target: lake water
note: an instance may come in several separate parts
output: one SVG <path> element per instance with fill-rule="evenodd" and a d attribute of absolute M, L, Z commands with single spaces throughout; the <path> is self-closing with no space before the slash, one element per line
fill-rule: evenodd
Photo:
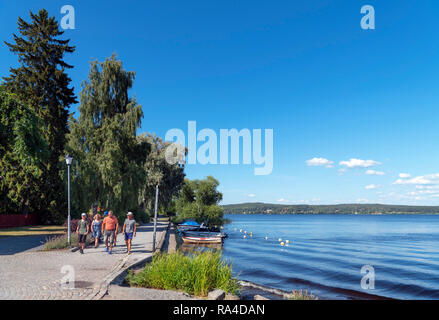
<path fill-rule="evenodd" d="M 287 291 L 305 289 L 322 299 L 353 299 L 373 298 L 377 296 L 400 299 L 439 299 L 439 215 L 226 215 L 232 222 L 224 227 L 229 236 L 224 242 L 223 257 L 232 260 L 234 273 L 241 279 L 270 287 Z M 366 275 L 361 273 L 361 268 L 366 265 L 373 266 L 375 275 L 374 289 L 363 289 L 360 281 Z M 279 238 L 290 241 L 289 245 L 282 247 L 279 242 Z M 371 285 L 371 281 L 365 281 L 366 285 Z M 248 232 L 244 240 L 244 231 Z M 251 231 L 253 236 L 248 236 Z"/>

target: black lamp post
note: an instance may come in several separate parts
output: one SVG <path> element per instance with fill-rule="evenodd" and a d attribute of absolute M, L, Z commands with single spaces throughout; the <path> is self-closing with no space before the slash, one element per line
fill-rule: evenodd
<path fill-rule="evenodd" d="M 68 169 L 68 221 L 67 225 L 68 229 L 68 245 L 70 248 L 71 244 L 71 223 L 70 204 L 70 167 L 72 163 L 73 158 L 69 155 L 68 154 L 65 158 Z"/>

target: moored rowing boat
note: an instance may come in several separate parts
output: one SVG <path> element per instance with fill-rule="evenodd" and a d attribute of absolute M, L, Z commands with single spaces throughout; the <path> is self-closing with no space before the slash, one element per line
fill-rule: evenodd
<path fill-rule="evenodd" d="M 223 242 L 223 238 L 220 236 L 187 236 L 183 235 L 182 240 L 183 238 L 184 243 L 207 244 L 213 243 L 215 244 L 219 244 Z"/>
<path fill-rule="evenodd" d="M 221 232 L 203 231 L 187 230 L 189 231 L 183 231 L 182 234 L 182 238 L 185 244 L 186 243 L 190 243 L 203 244 L 214 243 L 219 244 L 217 243 L 222 243 L 224 239 L 227 235 Z"/>

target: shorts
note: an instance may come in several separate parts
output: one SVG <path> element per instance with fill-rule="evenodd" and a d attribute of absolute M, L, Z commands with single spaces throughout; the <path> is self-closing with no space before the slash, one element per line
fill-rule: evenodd
<path fill-rule="evenodd" d="M 125 241 L 130 240 L 128 239 L 133 239 L 133 232 L 129 233 L 125 232 Z"/>
<path fill-rule="evenodd" d="M 87 235 L 85 234 L 79 234 L 78 239 L 78 243 L 85 243 L 86 241 L 86 239 Z"/>
<path fill-rule="evenodd" d="M 110 239 L 110 243 L 112 243 L 113 245 L 115 238 L 115 230 L 105 230 L 104 233 L 104 241 L 107 242 L 108 240 L 109 237 Z"/>

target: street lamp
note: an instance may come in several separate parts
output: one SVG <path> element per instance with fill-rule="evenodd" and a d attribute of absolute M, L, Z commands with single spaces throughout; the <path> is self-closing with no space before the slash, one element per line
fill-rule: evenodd
<path fill-rule="evenodd" d="M 71 244 L 71 223 L 70 204 L 70 167 L 72 163 L 73 158 L 69 155 L 68 156 L 67 154 L 65 158 L 68 169 L 68 221 L 67 225 L 68 229 L 68 245 L 70 248 Z"/>
<path fill-rule="evenodd" d="M 157 183 L 156 188 L 156 195 L 155 202 L 154 219 L 153 237 L 153 253 L 155 252 L 156 246 L 156 236 L 157 220 L 158 202 L 159 186 Z"/>

